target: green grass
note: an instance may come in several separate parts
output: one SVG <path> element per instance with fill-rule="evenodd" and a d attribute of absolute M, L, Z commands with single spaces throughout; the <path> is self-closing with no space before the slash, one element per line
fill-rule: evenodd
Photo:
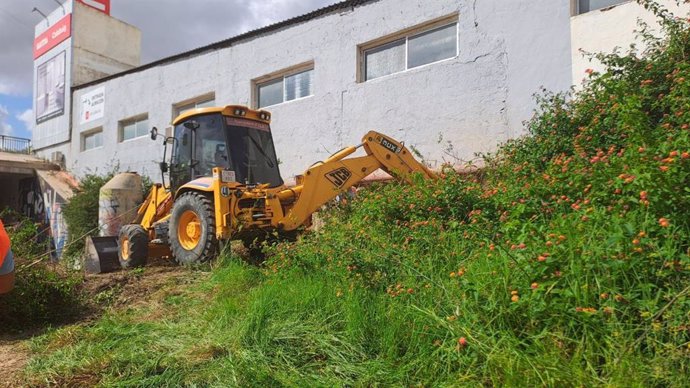
<path fill-rule="evenodd" d="M 303 236 L 297 243 L 273 246 L 263 268 L 251 267 L 229 254 L 222 257 L 211 278 L 188 285 L 170 285 L 152 295 L 150 305 L 114 311 L 93 324 L 61 328 L 32 341 L 35 355 L 25 371 L 31 384 L 122 386 L 615 386 L 627 387 L 686 386 L 690 363 L 690 219 L 690 129 L 690 39 L 686 21 L 668 19 L 659 11 L 670 40 L 650 51 L 643 60 L 632 56 L 603 58 L 611 71 L 592 75 L 583 92 L 574 99 L 545 94 L 524 138 L 506 143 L 495 155 L 487 156 L 488 169 L 478 176 L 462 176 L 448 170 L 438 182 L 419 181 L 413 186 L 393 184 L 362 189 L 354 201 L 328 210 L 324 229 Z"/>

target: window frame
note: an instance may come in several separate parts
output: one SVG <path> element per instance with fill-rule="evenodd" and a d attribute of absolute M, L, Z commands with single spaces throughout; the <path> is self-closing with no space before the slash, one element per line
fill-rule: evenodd
<path fill-rule="evenodd" d="M 124 130 L 126 126 L 133 124 L 135 125 L 143 121 L 148 121 L 149 119 L 148 113 L 145 113 L 134 116 L 118 121 L 118 142 L 121 143 L 131 141 L 145 137 L 150 133 L 147 131 L 143 134 L 137 136 L 135 127 L 135 136 L 131 138 L 125 139 L 124 136 Z M 148 127 L 148 122 L 146 126 Z"/>
<path fill-rule="evenodd" d="M 105 147 L 104 146 L 103 132 L 103 128 L 104 127 L 101 126 L 80 132 L 80 152 L 85 152 Z M 97 135 L 97 134 L 101 134 L 101 145 L 90 148 L 86 148 L 86 138 Z"/>
<path fill-rule="evenodd" d="M 358 83 L 363 83 L 402 73 L 426 66 L 453 59 L 458 57 L 460 52 L 459 25 L 458 12 L 431 20 L 402 30 L 358 45 L 357 50 L 358 61 L 356 78 Z M 435 61 L 413 67 L 408 67 L 409 55 L 409 39 L 437 30 L 447 27 L 455 24 L 456 32 L 456 46 L 455 55 Z M 404 40 L 404 48 L 405 54 L 403 70 L 366 80 L 366 54 L 371 51 L 393 43 L 400 40 Z"/>
<path fill-rule="evenodd" d="M 576 16 L 585 14 L 597 11 L 607 10 L 611 8 L 619 6 L 633 1 L 634 0 L 622 0 L 618 3 L 595 9 L 586 11 L 580 11 L 580 0 L 571 0 L 571 16 Z"/>
<path fill-rule="evenodd" d="M 314 80 L 315 70 L 314 61 L 308 61 L 256 78 L 251 81 L 251 104 L 254 109 L 262 109 L 308 98 L 314 96 Z M 286 95 L 285 88 L 286 78 L 308 71 L 312 71 L 311 77 L 311 87 L 310 94 L 300 97 L 288 100 L 285 99 Z M 278 80 L 282 80 L 282 101 L 274 104 L 261 107 L 259 104 L 259 100 L 260 94 L 259 90 L 261 86 L 278 81 Z"/>
<path fill-rule="evenodd" d="M 210 92 L 204 94 L 187 99 L 176 103 L 172 104 L 172 112 L 171 122 L 181 114 L 183 109 L 195 109 L 200 104 L 204 104 L 213 101 L 212 106 L 216 106 L 216 99 L 215 92 Z M 194 105 L 194 108 L 186 108 L 191 105 Z"/>

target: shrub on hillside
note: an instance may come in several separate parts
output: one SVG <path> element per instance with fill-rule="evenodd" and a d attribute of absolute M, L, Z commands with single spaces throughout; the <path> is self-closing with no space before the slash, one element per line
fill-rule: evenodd
<path fill-rule="evenodd" d="M 418 376 L 401 382 L 449 383 L 458 376 L 498 385 L 571 384 L 683 385 L 690 366 L 690 220 L 690 127 L 690 36 L 687 20 L 672 18 L 653 2 L 640 1 L 658 14 L 668 36 L 663 42 L 649 41 L 645 56 L 600 56 L 609 69 L 604 74 L 590 73 L 585 88 L 573 98 L 546 93 L 540 100 L 540 109 L 528 125 L 528 136 L 504 144 L 496 154 L 487 156 L 488 169 L 480 182 L 447 170 L 441 180 L 408 187 L 396 184 L 364 191 L 350 208 L 333 210 L 324 229 L 296 245 L 278 247 L 266 266 L 266 273 L 288 279 L 295 276 L 327 276 L 347 310 L 364 296 L 381 317 L 358 321 L 357 336 L 348 338 L 369 348 L 369 357 L 388 359 L 402 376 Z M 352 329 L 344 322 L 345 336 Z"/>
<path fill-rule="evenodd" d="M 81 276 L 67 271 L 54 264 L 45 264 L 49 259 L 47 244 L 39 242 L 39 232 L 38 225 L 27 218 L 19 215 L 14 215 L 18 222 L 13 225 L 6 225 L 7 231 L 10 237 L 15 260 L 16 281 L 14 290 L 7 294 L 0 296 L 0 327 L 12 330 L 20 330 L 29 329 L 38 325 L 62 323 L 77 315 L 82 306 L 80 293 L 78 288 L 81 283 Z"/>

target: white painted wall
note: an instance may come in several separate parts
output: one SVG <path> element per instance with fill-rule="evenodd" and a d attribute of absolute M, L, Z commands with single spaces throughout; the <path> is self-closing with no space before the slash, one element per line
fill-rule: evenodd
<path fill-rule="evenodd" d="M 639 30 L 638 20 L 645 23 L 654 29 L 658 36 L 660 36 L 660 27 L 654 15 L 645 9 L 635 1 L 629 1 L 613 7 L 577 15 L 571 18 L 572 62 L 572 79 L 574 84 L 579 86 L 586 77 L 585 70 L 590 69 L 597 71 L 603 70 L 603 65 L 596 59 L 592 60 L 582 52 L 611 54 L 617 49 L 622 53 L 628 53 L 633 42 L 637 47 L 638 52 L 644 51 L 644 43 L 637 37 L 635 31 Z M 687 17 L 690 11 L 690 4 L 682 4 L 679 8 L 673 0 L 661 0 L 660 2 L 677 16 L 683 16 Z"/>
<path fill-rule="evenodd" d="M 242 42 L 230 47 L 190 57 L 106 81 L 75 91 L 74 100 L 97 87 L 106 87 L 105 118 L 80 127 L 78 105 L 73 111 L 73 133 L 68 164 L 78 176 L 118 160 L 121 168 L 146 174 L 157 180 L 162 146 L 145 137 L 118 143 L 118 121 L 147 112 L 150 125 L 165 128 L 172 119 L 173 104 L 214 91 L 217 104 L 250 104 L 251 80 L 303 62 L 314 61 L 314 95 L 267 108 L 274 114 L 272 126 L 283 177 L 287 179 L 345 145 L 356 144 L 369 129 L 376 129 L 414 146 L 435 168 L 445 161 L 455 163 L 474 158 L 474 153 L 494 150 L 497 144 L 521 132 L 521 122 L 529 118 L 534 105 L 532 96 L 541 86 L 559 92 L 570 88 L 569 0 L 516 0 L 508 2 L 497 0 L 382 0 L 344 12 L 332 14 Z M 363 83 L 356 82 L 358 45 L 452 13 L 459 16 L 459 56 Z M 104 128 L 104 148 L 80 152 L 81 132 L 100 126 Z"/>

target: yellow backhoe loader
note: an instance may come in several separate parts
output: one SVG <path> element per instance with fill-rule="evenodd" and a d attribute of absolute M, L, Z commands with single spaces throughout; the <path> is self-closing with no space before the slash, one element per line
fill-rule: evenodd
<path fill-rule="evenodd" d="M 344 148 L 323 161 L 315 163 L 299 177 L 295 186 L 287 187 L 281 178 L 270 126 L 270 112 L 232 105 L 223 107 L 193 109 L 178 116 L 174 121 L 174 133 L 164 141 L 164 161 L 160 164 L 164 183 L 154 185 L 138 212 L 133 223 L 122 227 L 118 240 L 120 265 L 126 268 L 144 265 L 148 258 L 169 256 L 184 265 L 209 259 L 216 254 L 220 244 L 233 240 L 241 240 L 247 245 L 272 235 L 289 236 L 310 223 L 312 214 L 322 206 L 378 169 L 382 169 L 398 179 L 410 181 L 415 172 L 434 180 L 435 174 L 416 160 L 403 144 L 373 130 L 364 136 L 361 144 Z M 154 126 L 150 135 L 154 140 L 162 136 Z M 350 156 L 362 147 L 366 155 Z M 166 173 L 169 177 L 169 185 L 164 184 Z"/>

